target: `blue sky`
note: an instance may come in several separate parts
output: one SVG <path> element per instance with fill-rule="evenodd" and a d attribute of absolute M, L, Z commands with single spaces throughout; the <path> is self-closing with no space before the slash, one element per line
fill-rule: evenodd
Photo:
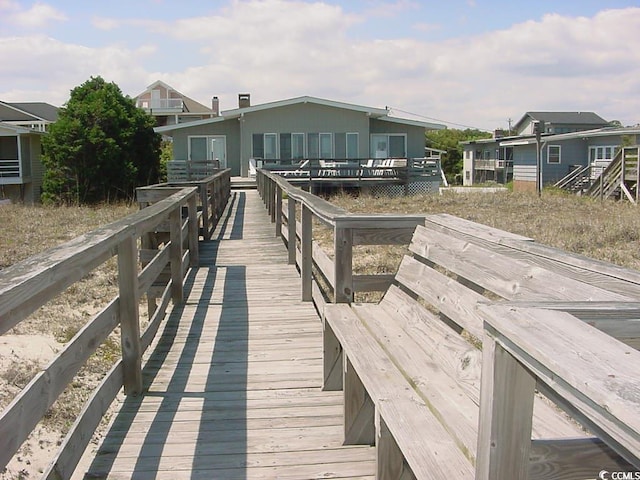
<path fill-rule="evenodd" d="M 134 96 L 158 79 L 206 105 L 214 94 L 220 97 L 222 110 L 236 107 L 238 92 L 251 92 L 253 104 L 304 95 L 309 95 L 377 107 L 389 106 L 399 115 L 410 112 L 435 120 L 487 129 L 506 127 L 509 118 L 516 120 L 527 110 L 588 110 L 629 125 L 640 123 L 640 5 L 638 1 L 511 1 L 451 0 L 447 1 L 377 0 L 312 2 L 283 0 L 227 1 L 112 0 L 107 2 L 0 0 L 0 101 L 47 101 L 61 106 L 67 99 L 70 89 L 96 74 L 117 83 L 126 95 Z"/>

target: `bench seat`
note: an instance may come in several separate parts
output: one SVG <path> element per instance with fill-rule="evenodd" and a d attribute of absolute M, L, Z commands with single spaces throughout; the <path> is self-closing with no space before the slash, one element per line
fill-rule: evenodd
<path fill-rule="evenodd" d="M 325 334 L 325 388 L 345 390 L 345 440 L 376 444 L 379 452 L 378 478 L 451 478 L 451 470 L 443 476 L 427 476 L 434 460 L 440 465 L 447 465 L 442 459 L 451 456 L 455 465 L 462 460 L 463 472 L 470 472 L 473 479 L 478 448 L 482 359 L 481 345 L 484 335 L 482 305 L 543 302 L 552 309 L 565 310 L 578 303 L 580 310 L 589 314 L 617 303 L 624 304 L 627 312 L 638 312 L 640 305 L 633 296 L 564 276 L 560 273 L 484 247 L 441 231 L 433 231 L 418 226 L 408 250 L 413 254 L 404 258 L 394 280 L 379 304 L 327 305 L 324 310 Z M 607 446 L 562 412 L 545 397 L 537 393 L 533 405 L 532 441 L 528 474 L 531 479 L 575 478 L 604 467 L 619 468 L 627 464 Z M 577 450 L 582 458 L 579 468 L 574 465 Z M 558 474 L 572 469 L 574 473 L 562 478 Z M 407 425 L 426 425 L 418 432 Z"/>

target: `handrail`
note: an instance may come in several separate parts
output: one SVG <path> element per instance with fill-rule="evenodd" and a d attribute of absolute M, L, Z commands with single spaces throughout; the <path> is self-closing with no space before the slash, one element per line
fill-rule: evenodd
<path fill-rule="evenodd" d="M 526 478 L 527 463 L 520 460 L 529 457 L 534 396 L 537 389 L 636 468 L 640 467 L 640 405 L 637 373 L 640 368 L 640 353 L 567 313 L 533 308 L 522 308 L 511 306 L 485 306 L 479 310 L 484 319 L 483 365 L 481 387 L 478 449 L 476 479 L 509 478 Z"/>
<path fill-rule="evenodd" d="M 319 197 L 294 186 L 284 178 L 264 169 L 258 169 L 256 176 L 258 190 L 275 224 L 276 236 L 281 237 L 289 249 L 289 263 L 299 265 L 302 279 L 302 300 L 313 301 L 321 313 L 325 302 L 325 296 L 320 286 L 317 275 L 321 275 L 333 292 L 333 302 L 338 303 L 352 302 L 355 292 L 385 291 L 392 281 L 389 275 L 354 275 L 352 269 L 353 247 L 357 245 L 407 245 L 416 226 L 424 224 L 425 215 L 365 214 L 352 214 Z M 313 241 L 313 217 L 333 230 L 334 244 L 332 257 L 321 251 L 318 244 Z M 300 207 L 300 229 L 296 217 L 296 205 Z M 288 203 L 286 210 L 283 206 L 285 195 Z"/>
<path fill-rule="evenodd" d="M 40 371 L 0 414 L 0 469 L 6 465 L 88 359 L 116 328 L 120 326 L 122 355 L 97 388 L 72 427 L 43 477 L 49 479 L 66 479 L 70 477 L 102 417 L 122 386 L 126 395 L 135 395 L 142 391 L 141 357 L 153 339 L 171 301 L 176 305 L 183 301 L 183 282 L 189 267 L 198 264 L 198 199 L 204 199 L 209 209 L 207 224 L 216 223 L 229 195 L 230 178 L 228 169 L 194 185 L 156 185 L 139 189 L 145 198 L 144 209 L 17 263 L 0 271 L 0 335 L 4 334 L 65 289 L 114 256 L 118 259 L 118 295 L 85 325 L 50 363 Z M 140 334 L 139 301 L 145 293 L 149 299 L 149 321 L 146 330 Z M 166 236 L 161 243 L 148 242 L 149 237 L 164 232 Z M 170 279 L 159 284 L 165 270 Z M 203 228 L 203 236 L 207 238 L 209 228 Z"/>

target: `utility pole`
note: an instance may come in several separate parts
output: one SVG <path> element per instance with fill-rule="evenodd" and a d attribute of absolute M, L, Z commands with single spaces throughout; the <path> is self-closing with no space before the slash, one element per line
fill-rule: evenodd
<path fill-rule="evenodd" d="M 543 176 L 542 175 L 541 145 L 541 135 L 545 128 L 545 121 L 533 121 L 533 130 L 535 135 L 536 141 L 536 191 L 539 197 L 541 197 Z"/>

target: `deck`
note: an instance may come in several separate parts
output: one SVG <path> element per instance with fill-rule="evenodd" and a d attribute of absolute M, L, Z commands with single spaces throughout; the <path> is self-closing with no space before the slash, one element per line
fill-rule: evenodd
<path fill-rule="evenodd" d="M 300 301 L 300 277 L 294 266 L 287 264 L 287 250 L 274 234 L 270 218 L 255 190 L 236 190 L 211 241 L 200 243 L 200 266 L 189 273 L 185 282 L 186 302 L 170 313 L 150 351 L 144 369 L 144 395 L 125 398 L 84 478 L 229 479 L 281 478 L 373 478 L 375 471 L 374 447 L 362 446 L 343 447 L 342 392 L 322 392 L 322 325 L 312 303 Z"/>

